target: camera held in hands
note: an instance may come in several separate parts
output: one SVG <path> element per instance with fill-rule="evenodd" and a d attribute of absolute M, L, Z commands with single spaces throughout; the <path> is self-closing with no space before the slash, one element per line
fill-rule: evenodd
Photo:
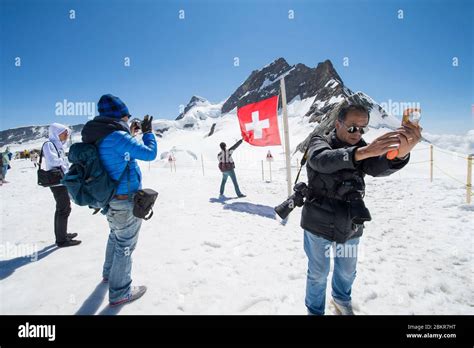
<path fill-rule="evenodd" d="M 293 187 L 294 193 L 286 200 L 278 206 L 274 208 L 275 212 L 283 219 L 286 219 L 289 215 L 294 209 L 296 207 L 301 207 L 304 205 L 305 199 L 308 195 L 309 191 L 308 186 L 303 182 L 299 182 Z"/>
<path fill-rule="evenodd" d="M 137 118 L 132 119 L 129 123 L 129 128 L 132 135 L 134 135 L 140 131 L 144 134 L 147 133 L 152 133 L 153 129 L 152 120 L 153 122 L 153 116 L 145 115 L 143 119 L 144 120 L 141 120 Z"/>
<path fill-rule="evenodd" d="M 136 132 L 140 130 L 141 130 L 141 120 L 137 118 L 135 118 L 130 121 L 130 129 L 132 132 Z"/>

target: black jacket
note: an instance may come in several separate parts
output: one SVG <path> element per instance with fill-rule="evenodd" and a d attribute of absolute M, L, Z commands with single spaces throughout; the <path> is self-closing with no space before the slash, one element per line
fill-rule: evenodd
<path fill-rule="evenodd" d="M 376 177 L 388 176 L 403 168 L 408 162 L 410 156 L 402 160 L 397 159 L 390 161 L 384 156 L 375 157 L 356 162 L 354 156 L 356 148 L 368 145 L 363 139 L 354 146 L 343 142 L 338 139 L 335 130 L 326 137 L 314 135 L 310 140 L 307 156 L 307 164 L 308 184 L 310 193 L 305 202 L 302 212 L 301 227 L 308 231 L 331 241 L 342 243 L 348 240 L 362 235 L 364 226 L 353 224 L 350 212 L 350 204 L 344 190 L 348 183 L 354 183 L 354 187 L 365 189 L 364 175 L 367 174 Z"/>

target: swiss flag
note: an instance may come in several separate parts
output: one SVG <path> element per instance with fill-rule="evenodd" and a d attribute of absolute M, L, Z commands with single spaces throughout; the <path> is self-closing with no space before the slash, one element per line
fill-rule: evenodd
<path fill-rule="evenodd" d="M 281 145 L 277 116 L 278 96 L 276 96 L 238 108 L 237 113 L 243 139 L 250 144 L 256 146 L 266 146 Z"/>

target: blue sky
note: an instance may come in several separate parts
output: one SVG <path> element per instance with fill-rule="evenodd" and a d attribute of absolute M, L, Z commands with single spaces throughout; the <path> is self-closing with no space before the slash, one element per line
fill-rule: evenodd
<path fill-rule="evenodd" d="M 200 95 L 215 103 L 224 100 L 255 70 L 282 56 L 291 64 L 302 63 L 312 67 L 329 58 L 347 86 L 356 91 L 361 90 L 379 102 L 419 102 L 423 110 L 422 124 L 427 132 L 463 134 L 474 127 L 472 111 L 473 98 L 473 0 L 378 1 L 374 0 L 296 1 L 232 0 L 156 1 L 143 0 L 131 1 L 1 0 L 0 24 L 1 28 L 0 129 L 55 122 L 74 124 L 87 122 L 86 116 L 55 116 L 55 104 L 65 99 L 74 102 L 97 102 L 101 94 L 110 93 L 120 96 L 127 104 L 132 114 L 141 117 L 147 113 L 159 118 L 176 118 L 181 104 L 186 105 L 192 95 Z M 124 57 L 130 57 L 131 67 L 123 67 Z M 459 67 L 452 67 L 452 57 L 459 57 Z M 404 20 L 397 19 L 398 9 L 404 10 Z M 178 19 L 180 9 L 185 10 L 185 20 Z M 70 9 L 75 10 L 76 20 L 69 19 Z M 21 57 L 21 67 L 15 67 L 15 57 Z M 240 67 L 234 67 L 234 57 L 240 57 Z M 349 57 L 349 67 L 343 67 L 343 57 Z M 295 18 L 288 20 L 288 10 L 294 10 Z"/>

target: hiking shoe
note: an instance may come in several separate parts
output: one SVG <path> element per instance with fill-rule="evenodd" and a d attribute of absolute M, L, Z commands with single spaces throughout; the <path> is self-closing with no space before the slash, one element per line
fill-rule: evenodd
<path fill-rule="evenodd" d="M 346 305 L 342 305 L 338 303 L 333 299 L 331 299 L 331 302 L 334 307 L 335 307 L 337 315 L 355 315 L 353 311 L 352 305 L 350 303 Z"/>
<path fill-rule="evenodd" d="M 246 195 L 244 194 L 239 194 L 238 197 L 241 198 L 246 197 Z"/>
<path fill-rule="evenodd" d="M 70 239 L 65 242 L 61 243 L 57 243 L 55 244 L 59 247 L 58 248 L 74 246 L 78 245 L 82 242 L 78 240 L 74 240 Z"/>
<path fill-rule="evenodd" d="M 76 233 L 67 233 L 67 237 L 68 239 L 72 239 L 76 237 L 77 237 L 78 234 Z"/>
<path fill-rule="evenodd" d="M 147 287 L 145 286 L 132 286 L 129 294 L 123 299 L 118 301 L 108 303 L 112 307 L 113 307 L 132 302 L 138 299 L 143 296 L 147 289 Z"/>

